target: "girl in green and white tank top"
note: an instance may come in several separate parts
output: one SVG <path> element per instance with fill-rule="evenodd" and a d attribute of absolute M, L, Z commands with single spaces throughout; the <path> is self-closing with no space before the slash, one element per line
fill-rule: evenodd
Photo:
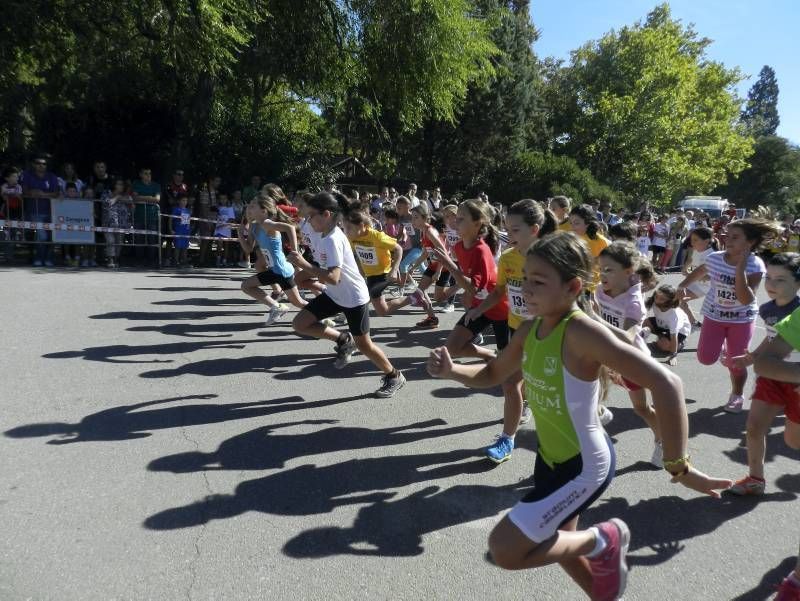
<path fill-rule="evenodd" d="M 614 474 L 614 451 L 599 421 L 597 410 L 602 365 L 652 390 L 664 449 L 664 466 L 676 482 L 718 498 L 717 490 L 729 487 L 731 480 L 713 479 L 692 467 L 686 454 L 687 418 L 680 379 L 638 349 L 583 313 L 578 305 L 585 281 L 592 282 L 593 260 L 584 244 L 572 233 L 558 232 L 540 239 L 527 253 L 524 272 L 523 292 L 529 313 L 537 318 L 523 323 L 499 356 L 485 365 L 454 365 L 445 346 L 431 351 L 427 371 L 435 377 L 450 378 L 473 387 L 491 387 L 500 384 L 522 367 L 527 397 L 535 418 L 539 445 L 534 474 L 534 488 L 496 525 L 489 538 L 490 553 L 497 566 L 514 570 L 560 563 L 571 577 L 593 599 L 618 599 L 625 587 L 627 574 L 625 558 L 629 539 L 628 527 L 617 518 L 578 532 L 578 515 L 604 492 Z"/>

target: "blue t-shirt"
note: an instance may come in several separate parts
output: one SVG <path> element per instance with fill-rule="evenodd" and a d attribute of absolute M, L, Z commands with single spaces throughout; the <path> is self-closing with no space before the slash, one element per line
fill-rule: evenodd
<path fill-rule="evenodd" d="M 280 234 L 273 236 L 268 235 L 259 225 L 253 223 L 252 228 L 254 237 L 267 264 L 267 269 L 285 278 L 290 277 L 294 275 L 294 269 L 292 265 L 286 261 L 282 246 L 282 239 Z"/>
<path fill-rule="evenodd" d="M 800 297 L 795 297 L 791 302 L 783 306 L 778 306 L 774 300 L 765 303 L 759 307 L 759 315 L 765 323 L 768 340 L 774 338 L 776 334 L 775 325 L 779 322 L 793 313 L 800 305 Z"/>
<path fill-rule="evenodd" d="M 46 193 L 58 193 L 60 189 L 57 176 L 51 172 L 46 172 L 43 178 L 39 178 L 33 170 L 25 170 L 22 175 L 21 181 L 24 191 L 31 190 L 39 190 Z M 50 215 L 50 198 L 32 198 L 25 201 L 26 212 L 33 211 L 40 215 Z"/>

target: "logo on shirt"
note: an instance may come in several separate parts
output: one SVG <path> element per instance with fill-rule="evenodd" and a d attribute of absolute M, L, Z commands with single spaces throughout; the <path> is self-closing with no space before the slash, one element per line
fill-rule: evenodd
<path fill-rule="evenodd" d="M 558 363 L 556 357 L 544 357 L 544 367 L 543 371 L 546 376 L 554 376 L 556 373 Z"/>

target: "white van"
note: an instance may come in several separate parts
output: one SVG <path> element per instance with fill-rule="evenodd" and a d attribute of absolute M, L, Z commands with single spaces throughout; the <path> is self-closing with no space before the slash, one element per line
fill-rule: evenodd
<path fill-rule="evenodd" d="M 718 218 L 729 208 L 729 204 L 728 200 L 721 197 L 711 196 L 688 196 L 678 203 L 678 207 L 684 210 L 702 211 L 714 218 Z"/>

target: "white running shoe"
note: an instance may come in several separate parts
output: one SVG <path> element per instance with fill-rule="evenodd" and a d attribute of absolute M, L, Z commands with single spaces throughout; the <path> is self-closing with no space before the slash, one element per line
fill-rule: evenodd
<path fill-rule="evenodd" d="M 599 417 L 601 424 L 605 427 L 613 421 L 613 413 L 608 408 L 601 404 L 598 410 Z"/>
<path fill-rule="evenodd" d="M 451 313 L 455 311 L 455 308 L 453 303 L 445 303 L 440 309 L 441 314 L 442 313 Z"/>
<path fill-rule="evenodd" d="M 278 305 L 271 309 L 267 315 L 266 321 L 266 325 L 268 326 L 273 324 L 280 320 L 288 311 L 288 307 L 282 304 L 278 304 Z"/>
<path fill-rule="evenodd" d="M 654 446 L 650 461 L 652 465 L 658 468 L 663 468 L 663 447 L 661 441 L 654 441 Z"/>
<path fill-rule="evenodd" d="M 724 407 L 725 412 L 734 413 L 739 413 L 743 410 L 744 399 L 741 395 L 737 395 L 731 394 L 728 401 Z"/>

